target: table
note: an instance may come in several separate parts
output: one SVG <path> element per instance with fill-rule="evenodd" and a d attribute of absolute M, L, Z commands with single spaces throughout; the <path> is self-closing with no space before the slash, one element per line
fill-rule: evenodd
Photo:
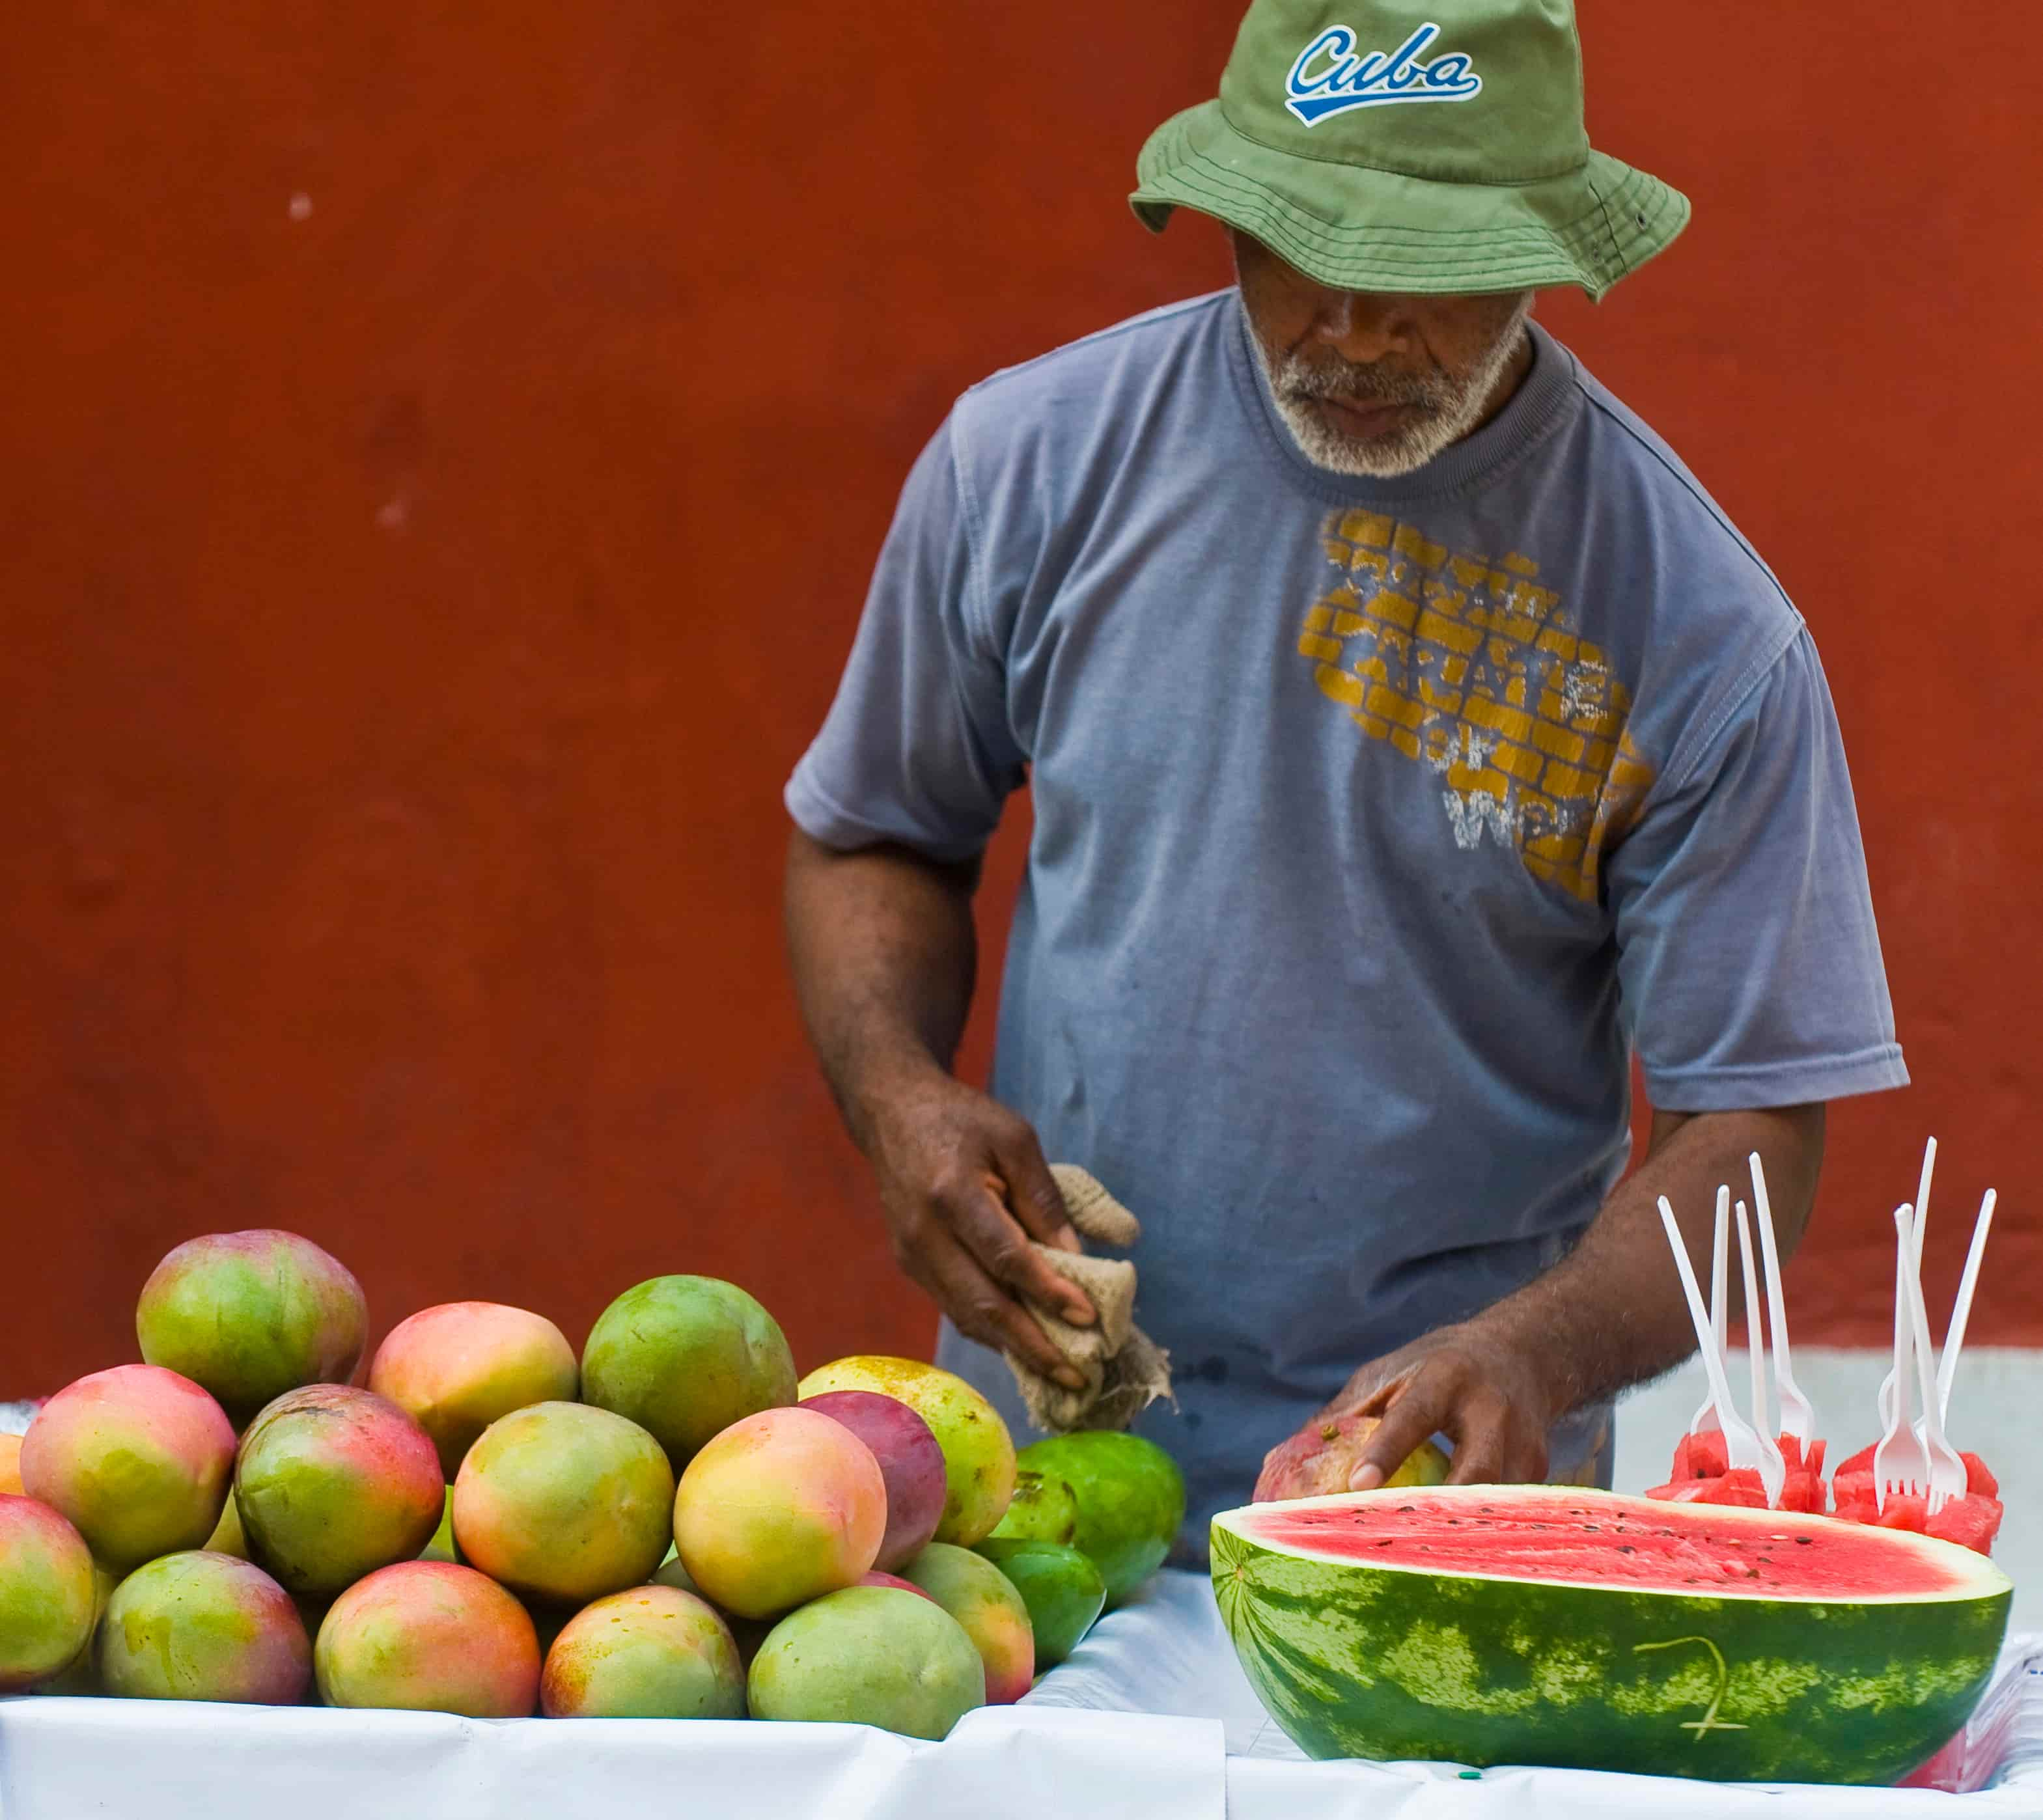
<path fill-rule="evenodd" d="M 773 1820 L 1986 1820 L 2043 1814 L 2043 1636 L 2017 1639 L 2009 1663 L 2036 1658 L 2000 1785 L 1969 1796 L 1880 1790 L 1769 1790 L 1539 1769 L 1496 1770 L 1467 1781 L 1450 1764 L 1309 1764 L 1263 1715 L 1235 1661 L 1202 1576 L 1164 1573 L 1137 1602 L 1112 1615 L 1020 1705 L 970 1714 L 942 1745 L 922 1744 L 863 1727 L 633 1721 L 471 1721 L 451 1715 L 40 1698 L 0 1701 L 0 1816 L 5 1820 L 66 1820 L 102 1813 L 149 1820 L 355 1820 L 366 1813 L 446 1820 L 614 1820 L 620 1812 Z"/>

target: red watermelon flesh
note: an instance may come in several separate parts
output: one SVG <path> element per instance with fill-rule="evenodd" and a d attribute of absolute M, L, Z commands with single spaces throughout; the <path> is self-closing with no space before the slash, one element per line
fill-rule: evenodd
<path fill-rule="evenodd" d="M 2021 1705 L 2016 1683 L 2003 1683 L 1999 1699 L 1991 1697 L 1976 1711 L 1971 1720 L 1925 1764 L 1897 1782 L 1897 1787 L 1929 1789 L 1952 1793 L 1970 1793 L 1987 1786 L 2004 1759 Z"/>
<path fill-rule="evenodd" d="M 1905 1562 L 1906 1583 L 1895 1578 L 1899 1561 L 1887 1544 L 1834 1519 L 1773 1512 L 1777 1523 L 1712 1513 L 1696 1502 L 1651 1507 L 1610 1499 L 1593 1504 L 1525 1503 L 1515 1489 L 1491 1504 L 1417 1492 L 1395 1506 L 1345 1507 L 1332 1500 L 1256 1508 L 1256 1538 L 1265 1545 L 1439 1573 L 1659 1589 L 1708 1584 L 1713 1596 L 1817 1598 L 1933 1593 L 1964 1584 L 1941 1564 L 1915 1558 Z"/>
<path fill-rule="evenodd" d="M 1821 1514 L 1829 1507 L 1829 1493 L 1823 1478 L 1826 1442 L 1820 1437 L 1811 1441 L 1806 1459 L 1798 1439 L 1784 1433 L 1777 1439 L 1788 1471 L 1780 1508 L 1811 1514 Z"/>
<path fill-rule="evenodd" d="M 1707 1477 L 1677 1479 L 1664 1485 L 1649 1489 L 1644 1495 L 1650 1499 L 1679 1504 L 1701 1504 L 1759 1508 L 1769 1507 L 1761 1474 L 1754 1469 L 1738 1468 Z"/>
<path fill-rule="evenodd" d="M 1956 1543 L 1982 1554 L 1989 1554 L 2004 1515 L 1997 1479 L 1976 1454 L 1961 1454 L 1968 1473 L 1968 1492 L 1949 1500 L 1934 1517 L 1930 1515 L 1925 1496 L 1905 1494 L 1888 1496 L 1883 1508 L 1876 1492 L 1872 1466 L 1876 1448 L 1869 1446 L 1841 1464 L 1832 1480 L 1836 1515 L 1842 1520 L 1886 1528 L 1909 1530 Z"/>
<path fill-rule="evenodd" d="M 1726 1445 L 1721 1431 L 1711 1429 L 1683 1436 L 1677 1446 L 1669 1482 L 1647 1491 L 1646 1496 L 1665 1501 L 1767 1508 L 1761 1475 L 1754 1469 L 1728 1467 Z M 1826 1443 L 1819 1439 L 1812 1442 L 1806 1462 L 1799 1440 L 1784 1433 L 1778 1438 L 1788 1472 L 1778 1509 L 1795 1513 L 1819 1514 L 1828 1502 L 1822 1475 Z"/>
<path fill-rule="evenodd" d="M 1823 1472 L 1827 1443 L 1819 1437 L 1810 1442 L 1808 1456 L 1804 1459 L 1801 1443 L 1796 1437 L 1783 1432 L 1777 1438 L 1777 1442 L 1791 1472 L 1806 1469 L 1820 1477 Z"/>
<path fill-rule="evenodd" d="M 1898 1783 L 1898 1786 L 1958 1792 L 1960 1779 L 1962 1776 L 1968 1741 L 1966 1733 L 1961 1731 L 1922 1766 Z"/>
<path fill-rule="evenodd" d="M 1726 1440 L 1720 1430 L 1711 1429 L 1683 1435 L 1677 1443 L 1670 1472 L 1670 1482 L 1686 1478 L 1707 1478 L 1723 1476 L 1730 1470 Z M 1820 1438 L 1811 1442 L 1806 1462 L 1800 1440 L 1784 1432 L 1777 1437 L 1778 1445 L 1791 1474 L 1806 1469 L 1820 1477 L 1823 1471 L 1827 1443 Z"/>
<path fill-rule="evenodd" d="M 1960 1457 L 1966 1468 L 1968 1477 L 1967 1492 L 1998 1499 L 1999 1489 L 1998 1479 L 1978 1454 L 1961 1451 Z M 1871 1476 L 1876 1446 L 1870 1444 L 1842 1462 L 1836 1469 L 1837 1477 L 1860 1473 Z"/>
<path fill-rule="evenodd" d="M 2005 1511 L 1999 1500 L 1979 1493 L 1965 1493 L 1949 1500 L 1934 1516 L 1930 1514 L 1924 1496 L 1903 1493 L 1888 1496 L 1883 1508 L 1876 1497 L 1872 1473 L 1839 1473 L 1833 1483 L 1836 1516 L 1843 1521 L 1877 1527 L 1907 1530 L 1958 1544 L 1983 1554 L 1990 1554 Z"/>
<path fill-rule="evenodd" d="M 1729 1469 L 1727 1442 L 1720 1429 L 1711 1428 L 1684 1435 L 1677 1443 L 1669 1477 L 1670 1482 L 1722 1477 Z"/>

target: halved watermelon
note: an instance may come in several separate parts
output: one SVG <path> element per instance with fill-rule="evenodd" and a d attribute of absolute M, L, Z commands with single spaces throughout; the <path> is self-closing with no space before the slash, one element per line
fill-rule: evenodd
<path fill-rule="evenodd" d="M 1924 1761 L 1961 1728 L 1987 1682 L 2007 1627 L 2012 1586 L 1993 1564 L 1962 1549 L 1919 1535 L 1773 1511 L 1661 1502 L 1570 1488 L 1470 1486 L 1355 1493 L 1222 1512 L 1211 1523 L 1212 1575 L 1221 1611 L 1251 1685 L 1285 1731 L 1309 1755 L 1571 1766 L 1720 1780 L 1889 1784 Z"/>

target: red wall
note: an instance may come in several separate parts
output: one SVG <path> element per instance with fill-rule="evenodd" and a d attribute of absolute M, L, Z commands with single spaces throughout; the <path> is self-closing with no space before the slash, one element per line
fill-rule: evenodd
<path fill-rule="evenodd" d="M 853 1347 L 919 1347 L 929 1321 L 877 1243 L 868 1192 L 800 1044 L 779 958 L 780 783 L 826 705 L 899 477 L 953 393 L 991 368 L 1223 278 L 1217 236 L 1191 220 L 1152 243 L 1123 202 L 1144 132 L 1209 90 L 1232 35 L 1236 1 L 953 7 L 305 4 L 82 7 L 17 20 L 0 118 L 0 1395 L 129 1356 L 132 1295 L 163 1249 L 201 1230 L 279 1223 L 328 1243 L 366 1279 L 380 1326 L 431 1300 L 489 1296 L 546 1309 L 577 1339 L 609 1295 L 648 1273 L 698 1269 L 746 1282 L 781 1314 L 805 1363 Z M 1976 1337 L 2043 1342 L 2043 1240 L 2034 1217 L 2039 739 L 2030 706 L 2038 418 L 2034 319 L 2043 148 L 2007 74 L 2039 48 L 2032 7 L 2010 0 L 1974 8 L 1965 37 L 2006 59 L 1931 59 L 1914 14 L 1788 1 L 1767 17 L 1800 58 L 1745 59 L 1734 21 L 1596 0 L 1584 6 L 1595 130 L 1694 196 L 1688 238 L 1599 309 L 1557 299 L 1547 317 L 1684 453 L 1773 561 L 1819 630 L 1851 746 L 1901 1025 L 1918 1086 L 1836 1113 L 1819 1234 L 1792 1277 L 1805 1337 L 1883 1339 L 1888 1223 L 1928 1128 L 1946 1146 L 1931 1299 L 1949 1296 L 1968 1209 L 1990 1178 L 2007 1197 Z"/>

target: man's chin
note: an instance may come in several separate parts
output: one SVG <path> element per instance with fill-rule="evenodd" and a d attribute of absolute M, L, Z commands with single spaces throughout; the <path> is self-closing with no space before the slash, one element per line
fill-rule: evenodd
<path fill-rule="evenodd" d="M 1329 397 L 1300 400 L 1320 419 L 1329 432 L 1365 449 L 1395 446 L 1424 418 L 1419 407 L 1404 402 L 1373 402 Z"/>
<path fill-rule="evenodd" d="M 1280 412 L 1299 448 L 1315 465 L 1339 473 L 1363 478 L 1395 478 L 1422 466 L 1443 447 L 1431 417 L 1410 405 L 1390 408 L 1380 420 L 1385 427 L 1371 433 L 1351 427 L 1343 420 L 1356 414 L 1322 400 L 1286 400 L 1280 404 Z"/>

